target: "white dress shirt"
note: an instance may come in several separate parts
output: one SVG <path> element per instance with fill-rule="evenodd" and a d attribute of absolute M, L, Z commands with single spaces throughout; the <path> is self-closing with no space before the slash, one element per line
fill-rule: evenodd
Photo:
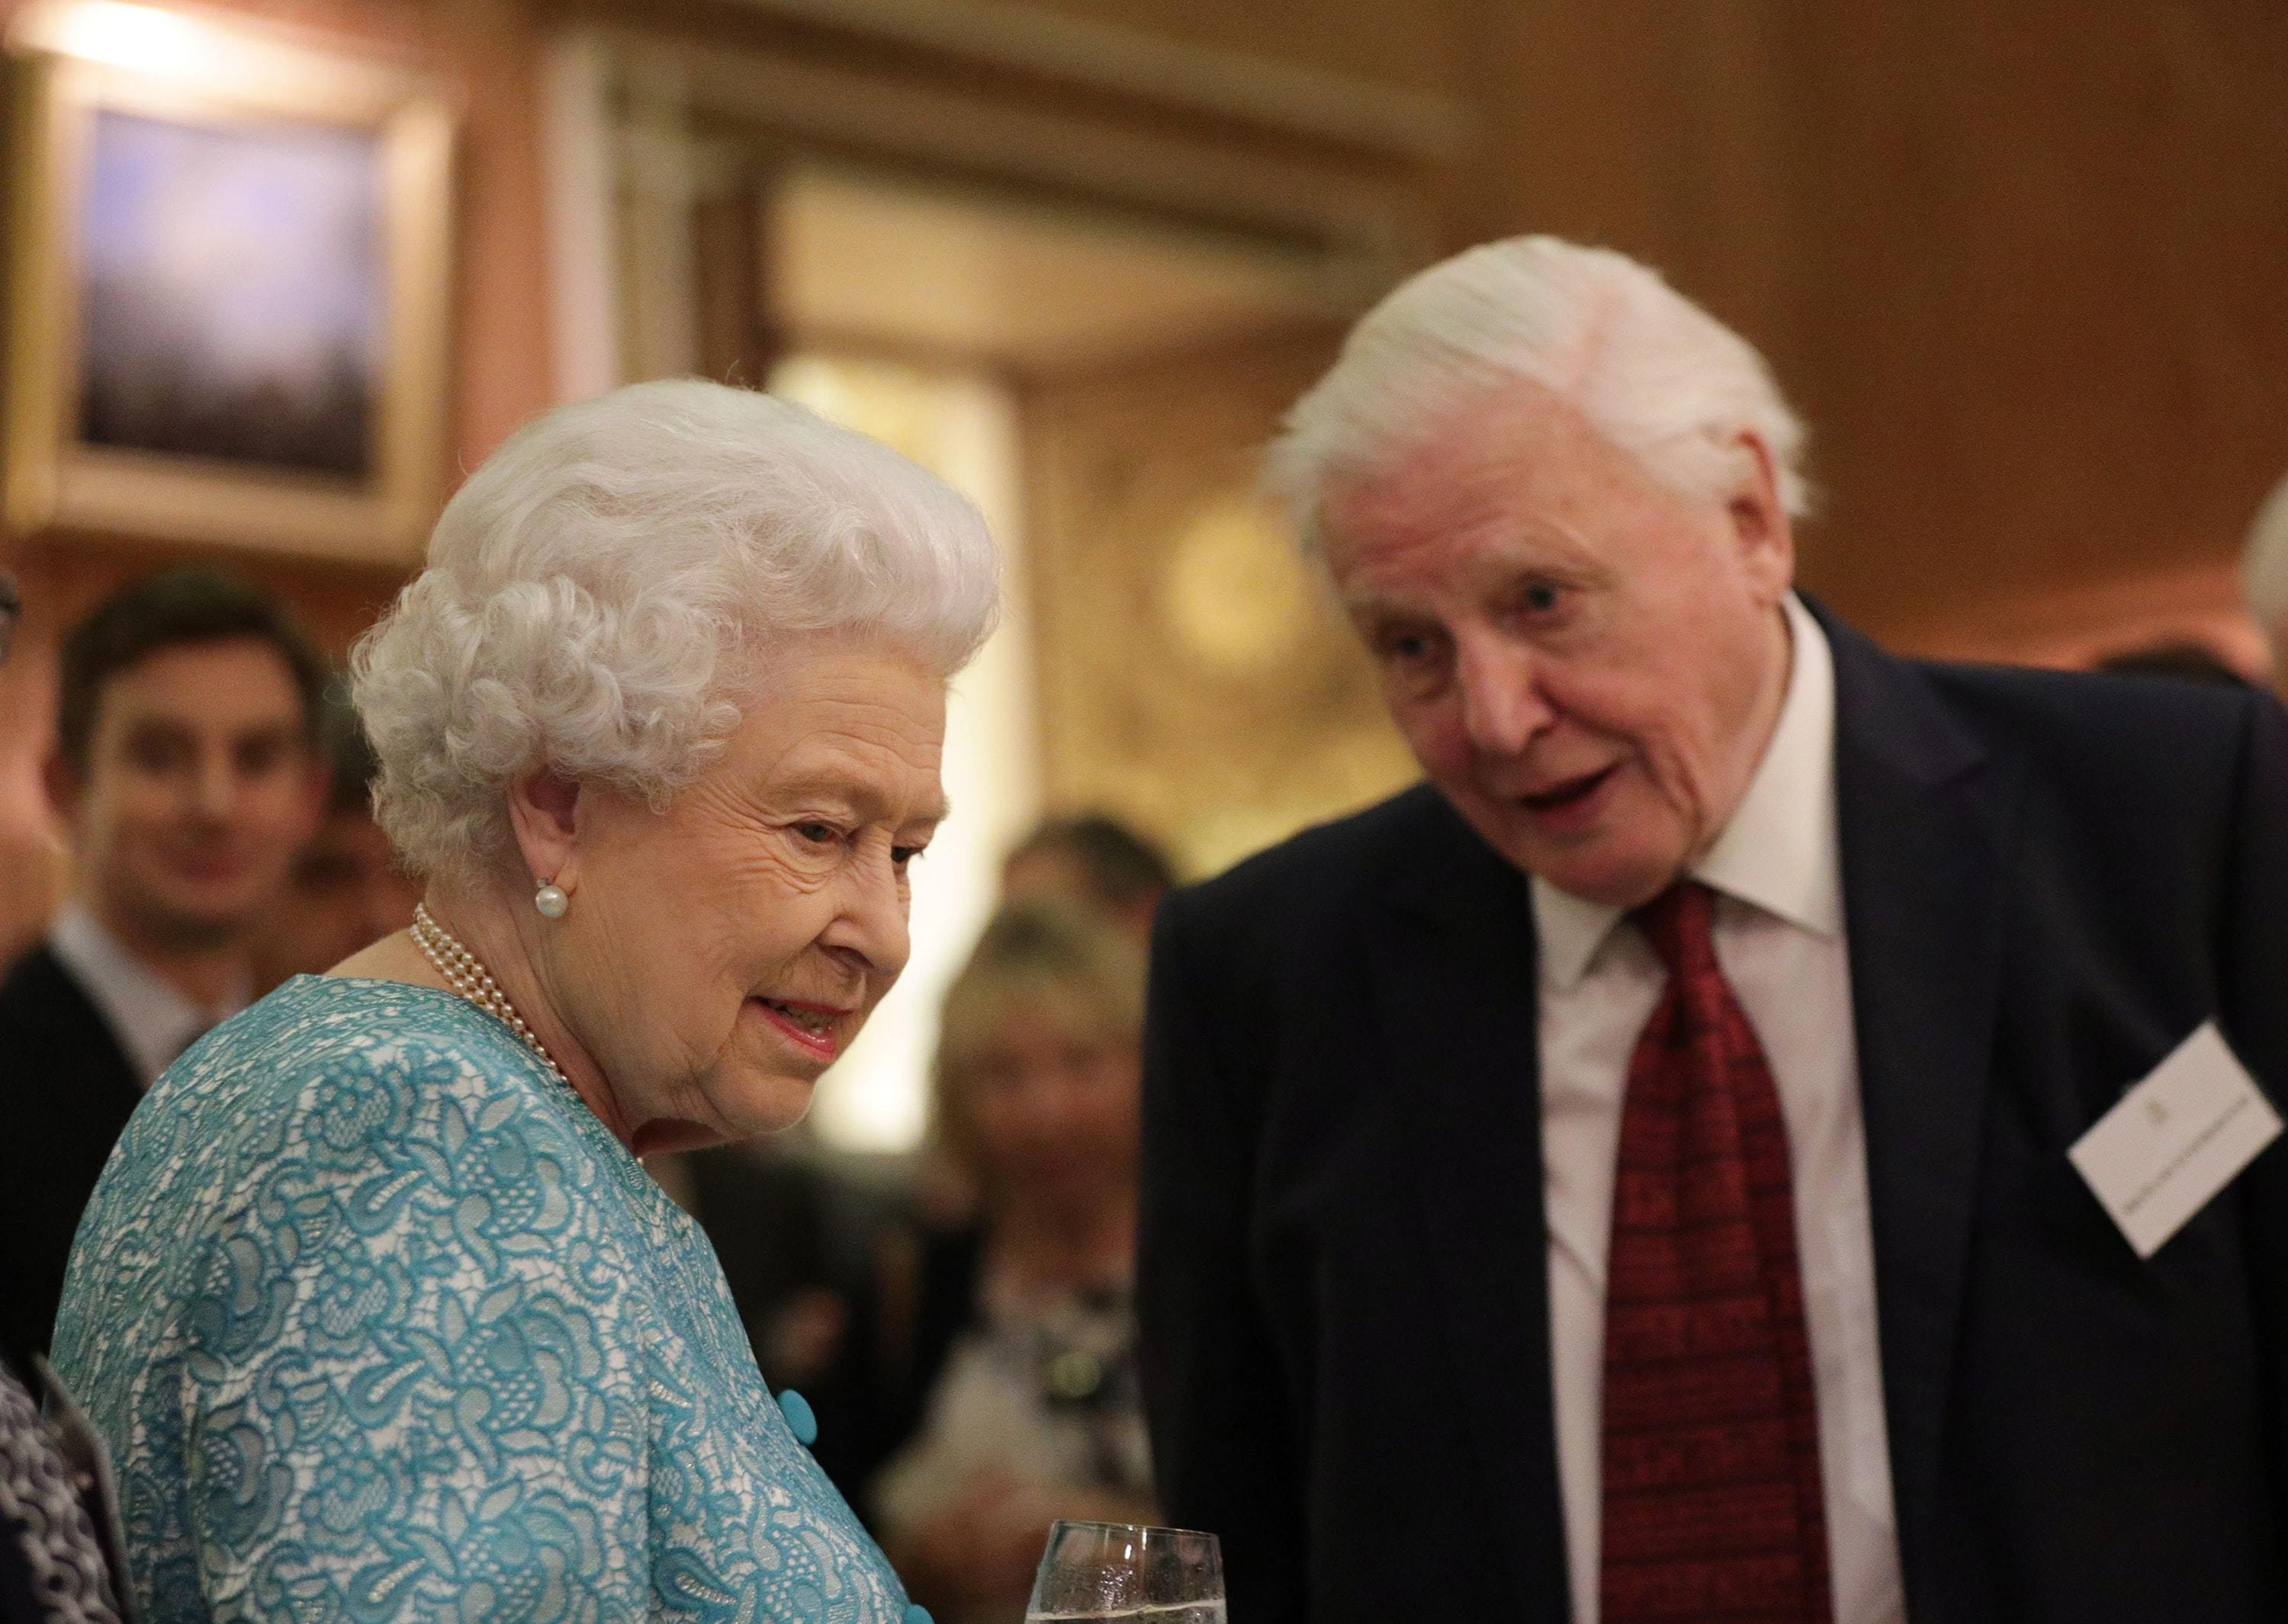
<path fill-rule="evenodd" d="M 83 904 L 75 900 L 65 907 L 49 934 L 49 947 L 99 1009 L 147 1089 L 187 1045 L 221 1019 L 246 1006 L 245 988 L 236 989 L 218 1009 L 204 1009 L 139 960 L 99 923 Z"/>
<path fill-rule="evenodd" d="M 1719 963 L 1762 1043 L 1781 1100 L 1791 1154 L 1799 1251 L 1816 1394 L 1836 1624 L 1902 1624 L 1904 1610 L 1882 1395 L 1867 1172 L 1843 907 L 1833 764 L 1835 707 L 1832 657 L 1823 630 L 1792 595 L 1785 605 L 1792 652 L 1789 685 L 1774 735 L 1732 820 L 1691 874 L 1717 892 L 1713 940 Z M 1555 1417 L 1575 1624 L 1599 1624 L 1604 1285 L 1623 1095 L 1633 1050 L 1661 994 L 1666 974 L 1643 936 L 1615 909 L 1585 902 L 1535 881 L 1531 891 L 1539 948 L 1538 1017 Z"/>

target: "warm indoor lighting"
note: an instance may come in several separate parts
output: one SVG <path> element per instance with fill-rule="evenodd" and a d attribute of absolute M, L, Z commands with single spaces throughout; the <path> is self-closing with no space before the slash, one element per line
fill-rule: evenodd
<path fill-rule="evenodd" d="M 139 73 L 180 78 L 199 78 L 211 75 L 217 67 L 218 45 L 211 29 L 195 20 L 158 9 L 112 0 L 84 0 L 80 4 L 59 7 L 42 31 L 60 52 Z"/>

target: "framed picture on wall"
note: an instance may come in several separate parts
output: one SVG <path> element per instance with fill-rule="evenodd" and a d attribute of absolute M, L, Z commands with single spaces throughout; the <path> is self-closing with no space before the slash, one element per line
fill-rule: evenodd
<path fill-rule="evenodd" d="M 122 535 L 393 564 L 417 558 L 441 492 L 447 400 L 452 117 L 433 86 L 399 68 L 310 50 L 179 13 L 95 0 L 50 9 L 7 59 L 6 433 L 0 473 L 10 533 Z"/>

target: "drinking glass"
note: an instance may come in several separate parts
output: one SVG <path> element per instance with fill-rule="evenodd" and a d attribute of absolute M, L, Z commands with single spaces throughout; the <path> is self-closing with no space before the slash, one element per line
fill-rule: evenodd
<path fill-rule="evenodd" d="M 1219 1541 L 1212 1533 L 1144 1525 L 1060 1520 L 1052 1528 L 1028 1609 L 1027 1624 L 1103 1624 L 1114 1620 L 1149 1624 L 1226 1624 L 1225 1595 Z"/>

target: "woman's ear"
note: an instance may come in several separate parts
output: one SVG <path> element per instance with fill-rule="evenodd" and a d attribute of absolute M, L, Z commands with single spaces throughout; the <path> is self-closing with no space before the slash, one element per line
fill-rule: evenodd
<path fill-rule="evenodd" d="M 568 893 L 577 887 L 579 859 L 576 818 L 583 789 L 576 780 L 541 769 L 514 779 L 507 789 L 507 803 L 513 834 L 527 868 L 536 885 L 552 883 Z"/>

